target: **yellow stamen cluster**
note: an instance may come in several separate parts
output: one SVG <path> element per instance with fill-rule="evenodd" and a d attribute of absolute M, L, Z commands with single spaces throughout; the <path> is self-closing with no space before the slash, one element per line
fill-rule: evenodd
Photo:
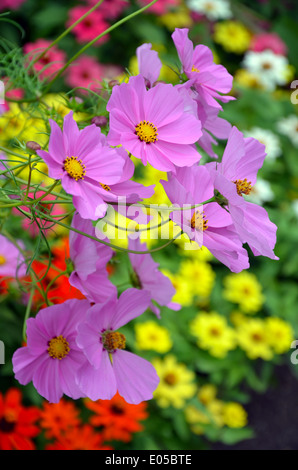
<path fill-rule="evenodd" d="M 126 345 L 126 339 L 124 335 L 118 332 L 108 331 L 103 334 L 102 339 L 103 344 L 104 348 L 105 349 L 109 352 L 113 352 L 117 349 L 125 349 Z"/>
<path fill-rule="evenodd" d="M 67 356 L 70 350 L 69 344 L 67 340 L 61 335 L 57 336 L 59 337 L 54 337 L 49 341 L 48 346 L 49 346 L 47 351 L 50 357 L 60 360 Z"/>
<path fill-rule="evenodd" d="M 191 71 L 191 72 L 195 72 L 199 73 L 201 71 L 193 65 Z"/>
<path fill-rule="evenodd" d="M 2 255 L 0 255 L 0 266 L 2 266 L 7 263 L 5 262 L 7 261 L 5 257 Z"/>
<path fill-rule="evenodd" d="M 252 191 L 252 187 L 251 182 L 248 182 L 246 178 L 243 180 L 237 180 L 233 182 L 237 185 L 236 186 L 238 195 L 240 195 L 240 196 L 244 194 L 247 195 Z"/>
<path fill-rule="evenodd" d="M 102 188 L 106 191 L 111 191 L 111 189 L 108 185 L 100 183 L 99 183 Z"/>
<path fill-rule="evenodd" d="M 208 224 L 208 220 L 205 219 L 205 217 L 204 212 L 196 211 L 193 215 L 191 221 L 191 228 L 194 229 L 201 231 L 205 231 L 208 227 L 207 222 Z"/>
<path fill-rule="evenodd" d="M 84 179 L 84 177 L 86 173 L 86 167 L 82 162 L 82 161 L 77 158 L 78 157 L 67 157 L 64 162 L 64 167 L 63 169 L 67 172 L 69 176 L 77 181 L 81 179 Z"/>
<path fill-rule="evenodd" d="M 157 129 L 151 122 L 147 121 L 141 121 L 135 128 L 135 132 L 141 141 L 143 141 L 149 144 L 149 143 L 153 143 L 157 141 L 158 139 L 158 134 Z"/>

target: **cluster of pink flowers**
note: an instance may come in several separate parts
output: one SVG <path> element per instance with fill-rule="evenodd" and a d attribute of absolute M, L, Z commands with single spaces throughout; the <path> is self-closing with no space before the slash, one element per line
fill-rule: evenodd
<path fill-rule="evenodd" d="M 130 154 L 139 159 L 144 166 L 149 162 L 154 168 L 168 173 L 167 181 L 161 181 L 170 201 L 180 208 L 188 205 L 188 218 L 182 217 L 182 211 L 170 211 L 172 220 L 193 240 L 207 247 L 216 258 L 234 272 L 249 268 L 249 259 L 244 244 L 248 245 L 255 256 L 263 255 L 275 260 L 276 227 L 270 220 L 265 209 L 246 200 L 244 196 L 250 193 L 266 155 L 264 145 L 252 138 L 245 138 L 241 132 L 218 115 L 222 108 L 220 102 L 226 103 L 234 98 L 228 94 L 232 87 L 232 77 L 224 67 L 214 63 L 211 51 L 204 45 L 194 46 L 189 38 L 187 29 L 176 29 L 172 36 L 181 64 L 181 83 L 175 86 L 158 81 L 161 63 L 156 52 L 151 49 L 151 44 L 145 44 L 137 50 L 140 74 L 129 78 L 129 82 L 114 86 L 106 108 L 109 113 L 109 131 L 107 137 L 95 123 L 79 130 L 71 112 L 64 118 L 63 132 L 55 121 L 50 120 L 51 130 L 48 151 L 42 150 L 36 151 L 48 166 L 50 177 L 60 181 L 64 190 L 72 196 L 77 213 L 74 217 L 70 237 L 70 254 L 73 265 L 70 283 L 82 292 L 87 300 L 71 300 L 45 309 L 27 322 L 27 346 L 16 351 L 13 358 L 14 372 L 21 384 L 32 382 L 41 395 L 55 403 L 65 394 L 73 398 L 110 399 L 118 392 L 128 403 L 137 403 L 151 398 L 158 383 L 158 376 L 150 363 L 125 350 L 125 336 L 116 330 L 149 309 L 159 316 L 161 305 L 178 311 L 179 305 L 172 303 L 175 290 L 148 253 L 142 253 L 145 249 L 139 240 L 129 240 L 129 257 L 133 271 L 133 286 L 118 297 L 117 290 L 108 277 L 106 266 L 113 254 L 110 247 L 95 241 L 95 230 L 92 222 L 104 217 L 110 204 L 125 196 L 128 205 L 152 196 L 155 187 L 146 187 L 133 181 L 134 167 Z M 213 149 L 218 139 L 226 139 L 227 143 L 221 161 Z M 209 155 L 210 162 L 202 164 L 199 148 Z"/>

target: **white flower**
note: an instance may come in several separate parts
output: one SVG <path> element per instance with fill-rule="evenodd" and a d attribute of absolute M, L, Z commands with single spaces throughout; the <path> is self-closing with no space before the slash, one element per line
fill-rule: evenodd
<path fill-rule="evenodd" d="M 271 188 L 270 183 L 267 181 L 262 179 L 258 179 L 254 186 L 253 185 L 252 190 L 249 195 L 244 198 L 248 200 L 248 201 L 261 205 L 266 202 L 272 201 L 274 198 L 274 193 Z"/>
<path fill-rule="evenodd" d="M 279 138 L 276 134 L 269 130 L 257 127 L 254 127 L 248 131 L 244 132 L 246 137 L 251 137 L 256 139 L 265 145 L 267 155 L 266 159 L 274 160 L 281 155 L 282 151 Z"/>
<path fill-rule="evenodd" d="M 298 147 L 298 117 L 295 115 L 291 115 L 287 117 L 280 120 L 277 124 L 277 130 L 282 134 L 287 136 L 295 147 Z"/>
<path fill-rule="evenodd" d="M 285 85 L 288 81 L 287 77 L 288 71 L 288 61 L 286 57 L 276 54 L 270 50 L 264 50 L 266 51 L 258 52 L 248 51 L 245 55 L 243 62 L 243 66 L 248 70 L 248 72 L 255 76 L 264 88 L 270 91 L 275 90 L 277 85 Z"/>
<path fill-rule="evenodd" d="M 232 14 L 229 2 L 226 0 L 189 0 L 187 3 L 189 9 L 198 13 L 205 15 L 208 19 L 212 21 L 222 19 L 227 19 L 232 17 Z"/>

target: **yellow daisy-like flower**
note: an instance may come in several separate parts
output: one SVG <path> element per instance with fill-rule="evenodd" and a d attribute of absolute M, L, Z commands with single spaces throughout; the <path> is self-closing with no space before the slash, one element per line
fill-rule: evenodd
<path fill-rule="evenodd" d="M 216 399 L 215 399 L 208 404 L 207 409 L 211 416 L 211 419 L 214 424 L 218 427 L 223 427 L 224 425 L 223 414 L 224 402 L 220 400 Z"/>
<path fill-rule="evenodd" d="M 195 395 L 197 388 L 195 381 L 195 373 L 187 368 L 183 363 L 178 363 L 175 357 L 171 355 L 169 355 L 162 359 L 157 358 L 151 361 L 155 368 L 160 379 L 160 382 L 153 395 L 159 406 L 164 408 L 171 406 L 175 408 L 183 408 L 186 401 Z"/>
<path fill-rule="evenodd" d="M 225 425 L 231 428 L 242 428 L 246 426 L 248 421 L 247 418 L 247 413 L 243 407 L 238 403 L 232 402 L 228 403 L 223 404 L 223 421 Z"/>
<path fill-rule="evenodd" d="M 228 52 L 240 54 L 244 53 L 249 47 L 251 41 L 252 35 L 250 31 L 240 22 L 231 20 L 217 23 L 214 28 L 214 41 L 218 43 Z"/>
<path fill-rule="evenodd" d="M 225 289 L 223 293 L 224 298 L 231 302 L 239 304 L 240 309 L 245 313 L 253 314 L 259 311 L 262 307 L 265 299 L 262 293 L 262 288 L 255 275 L 244 270 L 243 272 L 235 274 L 231 274 L 225 277 L 224 281 L 224 285 Z"/>
<path fill-rule="evenodd" d="M 186 421 L 190 426 L 191 431 L 195 434 L 199 435 L 203 435 L 204 433 L 204 424 L 209 424 L 211 421 L 209 417 L 204 413 L 193 405 L 190 405 L 185 408 L 185 417 Z"/>
<path fill-rule="evenodd" d="M 179 273 L 190 285 L 195 295 L 202 297 L 209 297 L 213 288 L 215 279 L 215 274 L 210 265 L 207 263 L 196 260 L 186 260 L 182 262 L 180 268 Z"/>
<path fill-rule="evenodd" d="M 204 404 L 206 406 L 210 404 L 211 402 L 215 400 L 217 393 L 217 388 L 212 384 L 206 384 L 202 386 L 201 386 L 198 393 L 198 398 L 202 404 Z"/>
<path fill-rule="evenodd" d="M 181 5 L 176 11 L 166 13 L 166 14 L 162 15 L 158 18 L 159 22 L 164 25 L 170 30 L 168 31 L 174 31 L 176 27 L 177 28 L 189 28 L 191 27 L 193 22 L 191 17 L 187 8 Z"/>
<path fill-rule="evenodd" d="M 135 325 L 136 340 L 136 347 L 141 350 L 150 350 L 155 351 L 159 353 L 167 353 L 171 349 L 173 344 L 168 330 L 164 327 L 159 325 L 154 321 L 148 321 L 143 323 L 139 323 Z"/>
<path fill-rule="evenodd" d="M 253 360 L 260 358 L 267 360 L 271 360 L 273 356 L 273 352 L 271 348 L 267 325 L 265 321 L 261 319 L 250 319 L 245 322 L 241 324 L 237 329 L 237 338 L 240 348 L 244 350 L 249 358 Z"/>
<path fill-rule="evenodd" d="M 204 350 L 208 350 L 211 355 L 218 358 L 224 358 L 230 350 L 233 350 L 236 346 L 236 336 L 234 330 L 228 326 L 226 319 L 222 316 L 215 312 L 205 313 L 207 312 L 200 312 L 191 323 L 190 326 L 191 333 L 198 339 L 197 345 Z"/>
<path fill-rule="evenodd" d="M 257 76 L 249 72 L 245 69 L 241 69 L 237 70 L 234 76 L 234 83 L 246 88 L 262 89 L 264 88 L 262 84 L 260 82 Z"/>
<path fill-rule="evenodd" d="M 163 269 L 162 273 L 170 279 L 173 285 L 176 290 L 174 297 L 172 298 L 172 302 L 178 303 L 183 306 L 188 306 L 192 305 L 194 296 L 193 292 L 189 283 L 179 274 L 174 274 L 167 270 Z"/>
<path fill-rule="evenodd" d="M 294 333 L 291 325 L 283 320 L 279 318 L 275 317 L 271 317 L 266 319 L 266 323 L 268 334 L 269 342 L 274 351 L 278 354 L 282 354 L 285 353 L 291 349 L 291 344 L 294 339 Z"/>

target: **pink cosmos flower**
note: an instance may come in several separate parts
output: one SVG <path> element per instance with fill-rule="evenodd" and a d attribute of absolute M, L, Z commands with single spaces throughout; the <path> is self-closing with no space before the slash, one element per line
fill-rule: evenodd
<path fill-rule="evenodd" d="M 172 220 L 181 227 L 187 235 L 201 246 L 205 246 L 215 257 L 229 268 L 232 272 L 239 272 L 249 267 L 248 256 L 233 225 L 232 219 L 228 212 L 215 202 L 211 202 L 202 207 L 181 211 L 174 212 L 171 216 Z M 191 168 L 185 168 L 177 170 L 176 176 L 170 175 L 169 181 L 161 181 L 166 192 L 171 202 L 177 204 L 181 207 L 197 205 L 212 198 L 214 194 L 214 189 L 210 175 L 205 167 L 196 165 Z"/>
<path fill-rule="evenodd" d="M 105 20 L 106 19 L 114 19 L 118 17 L 123 11 L 125 9 L 128 7 L 128 2 L 123 0 L 104 0 L 104 2 L 98 7 L 98 11 L 101 13 Z M 97 0 L 87 0 L 91 7 L 97 3 Z"/>
<path fill-rule="evenodd" d="M 232 88 L 233 77 L 228 72 L 224 66 L 215 64 L 213 59 L 213 55 L 210 49 L 204 45 L 198 45 L 194 48 L 192 41 L 188 37 L 189 30 L 185 28 L 180 30 L 176 28 L 172 36 L 175 45 L 182 65 L 182 70 L 190 80 L 194 80 L 194 85 L 197 91 L 205 102 L 210 106 L 221 108 L 215 99 L 218 99 L 223 102 L 227 102 L 236 98 L 229 96 L 223 96 L 221 93 L 225 94 L 230 92 Z"/>
<path fill-rule="evenodd" d="M 34 64 L 34 70 L 38 73 L 41 80 L 52 78 L 63 66 L 66 60 L 66 53 L 55 46 L 53 46 L 43 57 Z M 44 39 L 39 39 L 33 43 L 28 43 L 24 45 L 24 53 L 28 55 L 28 61 L 30 62 L 36 59 L 52 42 Z"/>
<path fill-rule="evenodd" d="M 109 27 L 109 24 L 105 20 L 102 14 L 99 10 L 95 10 L 90 14 L 72 30 L 73 34 L 75 35 L 78 42 L 81 43 L 90 42 Z M 69 18 L 66 24 L 67 27 L 69 27 L 83 16 L 91 7 L 79 5 L 69 10 Z M 96 42 L 96 44 L 102 44 L 108 40 L 108 35 L 105 35 Z"/>
<path fill-rule="evenodd" d="M 190 166 L 199 160 L 200 156 L 193 144 L 202 136 L 200 121 L 184 110 L 184 102 L 177 89 L 173 85 L 160 83 L 149 90 L 146 89 L 145 81 L 141 74 L 130 78 L 129 82 L 114 87 L 106 109 L 110 112 L 110 131 L 107 137 L 110 145 L 121 145 L 134 156 L 141 159 L 144 166 L 148 162 L 157 169 L 163 171 L 175 171 L 175 166 Z"/>
<path fill-rule="evenodd" d="M 134 286 L 140 289 L 148 291 L 151 299 L 150 309 L 160 318 L 160 310 L 152 301 L 156 302 L 159 306 L 166 306 L 173 310 L 179 310 L 181 306 L 170 301 L 175 294 L 175 290 L 169 278 L 163 275 L 159 270 L 159 264 L 153 260 L 150 254 L 145 254 L 141 255 L 139 254 L 129 253 L 129 258 L 131 262 L 133 269 L 132 281 Z M 139 239 L 134 240 L 130 239 L 129 242 L 129 249 L 136 251 L 146 251 L 146 244 L 142 244 Z"/>
<path fill-rule="evenodd" d="M 107 206 L 103 197 L 106 192 L 103 188 L 107 185 L 119 182 L 122 176 L 123 168 L 125 163 L 123 157 L 118 151 L 103 144 L 103 136 L 99 128 L 94 125 L 88 126 L 80 131 L 73 117 L 73 112 L 70 112 L 64 119 L 63 133 L 55 121 L 50 120 L 51 128 L 51 134 L 49 144 L 49 152 L 42 150 L 38 150 L 37 154 L 43 158 L 49 169 L 49 176 L 54 179 L 60 179 L 63 187 L 65 191 L 73 196 L 73 204 L 83 218 L 95 220 L 104 216 Z"/>
<path fill-rule="evenodd" d="M 261 52 L 265 50 L 272 50 L 275 54 L 282 55 L 286 56 L 288 49 L 286 44 L 281 39 L 278 34 L 274 33 L 261 33 L 255 35 L 252 39 L 249 49 L 255 52 Z"/>
<path fill-rule="evenodd" d="M 74 269 L 69 278 L 69 282 L 72 286 L 77 288 L 91 303 L 103 303 L 113 295 L 117 294 L 117 289 L 110 281 L 108 277 L 107 264 L 113 256 L 113 252 L 111 248 L 101 243 L 72 231 L 70 231 L 69 237 L 70 253 L 70 257 L 74 265 Z M 75 214 L 71 225 L 75 229 L 95 237 L 95 229 L 90 221 L 81 218 L 79 214 Z"/>
<path fill-rule="evenodd" d="M 0 9 L 0 11 L 7 9 L 10 10 L 16 10 L 27 0 L 1 0 Z"/>
<path fill-rule="evenodd" d="M 84 352 L 87 358 L 86 362 L 79 370 L 77 374 L 77 383 L 85 395 L 94 401 L 98 399 L 111 399 L 118 392 L 128 403 L 137 404 L 145 400 L 151 399 L 153 392 L 159 383 L 159 379 L 153 366 L 145 360 L 125 350 L 125 336 L 117 330 L 141 314 L 149 307 L 150 301 L 149 292 L 132 289 L 127 289 L 118 300 L 116 295 L 101 305 L 95 305 L 89 309 L 85 321 L 78 328 L 77 344 Z"/>
<path fill-rule="evenodd" d="M 25 261 L 23 256 L 14 244 L 7 239 L 7 238 L 0 234 L 0 276 L 19 278 L 25 276 L 26 272 L 26 268 Z"/>
<path fill-rule="evenodd" d="M 171 9 L 179 6 L 180 2 L 179 0 L 158 0 L 155 4 L 150 7 L 146 12 L 151 13 L 153 13 L 157 15 L 162 15 L 167 13 Z M 138 0 L 141 5 L 141 6 L 145 6 L 149 4 L 152 0 Z"/>
<path fill-rule="evenodd" d="M 266 155 L 265 150 L 265 146 L 253 138 L 244 138 L 243 134 L 234 126 L 231 131 L 221 163 L 211 163 L 206 166 L 212 176 L 215 188 L 227 199 L 227 206 L 238 234 L 242 242 L 248 244 L 255 255 L 262 255 L 274 259 L 278 259 L 275 255 L 273 251 L 276 241 L 276 225 L 271 222 L 265 209 L 253 203 L 246 201 L 242 196 L 249 194 L 256 181 L 258 171 L 262 166 Z"/>
<path fill-rule="evenodd" d="M 62 304 L 51 306 L 40 311 L 35 318 L 28 318 L 27 323 L 27 346 L 18 349 L 14 354 L 12 360 L 15 377 L 23 386 L 32 381 L 39 394 L 52 403 L 57 403 L 64 394 L 74 399 L 80 398 L 84 396 L 76 384 L 75 377 L 76 372 L 85 361 L 85 356 L 76 344 L 77 328 L 84 318 L 84 314 L 91 304 L 86 300 L 71 299 Z"/>
<path fill-rule="evenodd" d="M 139 72 L 145 79 L 147 88 L 149 84 L 151 88 L 159 77 L 162 66 L 162 64 L 158 56 L 157 52 L 151 49 L 152 45 L 149 43 L 145 43 L 137 48 L 136 52 L 138 63 Z"/>

